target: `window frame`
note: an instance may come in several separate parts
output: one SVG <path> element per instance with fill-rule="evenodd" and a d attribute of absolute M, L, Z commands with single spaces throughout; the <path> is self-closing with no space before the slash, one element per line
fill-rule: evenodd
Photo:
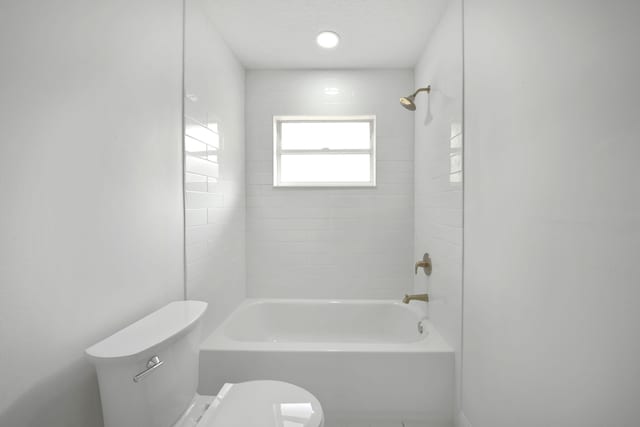
<path fill-rule="evenodd" d="M 284 115 L 284 116 L 273 116 L 273 187 L 365 187 L 376 188 L 376 115 L 316 116 L 294 116 Z M 322 155 L 351 154 L 366 154 L 370 156 L 370 180 L 365 182 L 346 181 L 342 182 L 335 181 L 331 182 L 281 182 L 281 157 L 283 153 L 286 154 L 311 154 Z M 302 149 L 282 149 L 281 144 L 281 131 L 282 123 L 289 122 L 307 122 L 311 123 L 326 122 L 368 122 L 370 125 L 370 147 L 366 149 L 312 149 L 308 150 Z"/>

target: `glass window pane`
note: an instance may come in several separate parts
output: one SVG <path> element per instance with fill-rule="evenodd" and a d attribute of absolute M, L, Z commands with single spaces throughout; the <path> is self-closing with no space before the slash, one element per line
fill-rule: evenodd
<path fill-rule="evenodd" d="M 338 121 L 334 122 L 281 122 L 281 148 L 302 150 L 307 149 L 367 149 L 371 148 L 371 141 L 370 122 Z"/>
<path fill-rule="evenodd" d="M 281 178 L 281 183 L 330 183 L 334 182 L 343 183 L 366 183 L 371 181 L 370 154 L 283 154 L 281 157 L 281 164 L 280 168 Z"/>

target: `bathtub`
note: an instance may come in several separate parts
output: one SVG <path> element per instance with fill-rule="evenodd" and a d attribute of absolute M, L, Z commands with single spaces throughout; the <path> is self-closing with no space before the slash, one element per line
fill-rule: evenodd
<path fill-rule="evenodd" d="M 203 342 L 200 358 L 200 394 L 215 394 L 224 383 L 261 379 L 283 380 L 300 385 L 315 394 L 323 406 L 329 427 L 332 419 L 349 419 L 366 417 L 380 419 L 409 419 L 444 424 L 450 423 L 453 411 L 453 351 L 429 321 L 421 316 L 416 302 L 406 305 L 398 301 L 380 300 L 327 300 L 247 299 Z"/>

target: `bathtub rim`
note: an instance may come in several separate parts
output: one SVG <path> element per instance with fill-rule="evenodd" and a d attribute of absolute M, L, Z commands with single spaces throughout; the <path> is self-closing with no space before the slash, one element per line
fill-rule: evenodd
<path fill-rule="evenodd" d="M 379 353 L 407 352 L 416 353 L 453 353 L 453 349 L 443 338 L 428 318 L 423 315 L 417 303 L 405 305 L 401 301 L 386 299 L 296 299 L 274 298 L 247 298 L 233 310 L 217 328 L 208 336 L 204 340 L 201 346 L 201 350 L 210 351 L 254 351 L 277 352 L 356 352 Z M 423 339 L 413 342 L 392 343 L 342 342 L 321 341 L 313 342 L 287 342 L 243 341 L 235 340 L 227 336 L 224 331 L 233 318 L 252 306 L 271 303 L 300 304 L 304 305 L 317 304 L 396 305 L 413 313 L 416 317 L 416 321 L 422 321 L 427 334 Z"/>

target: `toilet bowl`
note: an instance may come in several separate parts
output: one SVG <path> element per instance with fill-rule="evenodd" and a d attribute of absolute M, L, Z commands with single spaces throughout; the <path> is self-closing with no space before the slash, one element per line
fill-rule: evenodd
<path fill-rule="evenodd" d="M 87 349 L 86 354 L 95 365 L 98 378 L 105 427 L 323 427 L 324 417 L 320 402 L 308 391 L 298 386 L 281 381 L 261 380 L 224 385 L 216 396 L 197 395 L 200 324 L 208 304 L 198 301 L 177 301 L 169 304 Z"/>
<path fill-rule="evenodd" d="M 193 411 L 185 415 L 174 427 L 226 427 L 239 426 L 246 427 L 300 427 L 304 426 L 323 427 L 323 413 L 319 402 L 311 393 L 295 385 L 279 381 L 250 381 L 237 384 L 225 384 L 218 394 L 211 401 L 208 396 L 198 396 L 201 405 L 193 405 Z"/>

